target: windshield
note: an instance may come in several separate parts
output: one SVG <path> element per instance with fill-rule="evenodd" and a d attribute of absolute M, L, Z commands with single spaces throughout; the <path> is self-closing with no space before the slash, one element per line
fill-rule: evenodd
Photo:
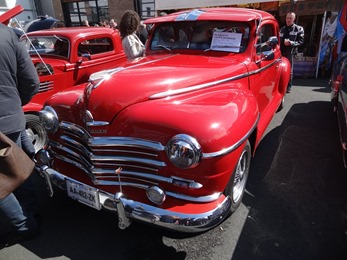
<path fill-rule="evenodd" d="M 220 21 L 197 21 L 193 22 L 180 22 L 164 23 L 157 26 L 154 32 L 154 36 L 150 45 L 151 50 L 162 50 L 164 49 L 170 51 L 176 49 L 203 50 L 205 51 L 209 50 L 239 53 L 244 51 L 247 47 L 249 36 L 249 27 L 247 23 Z"/>
<path fill-rule="evenodd" d="M 26 38 L 22 38 L 22 42 L 24 42 L 27 49 L 30 55 L 37 55 L 38 52 L 41 55 L 46 55 L 57 56 L 67 58 L 69 57 L 69 53 L 70 45 L 68 40 L 64 38 L 60 38 L 56 36 L 40 36 L 36 37 L 29 37 L 30 41 Z"/>

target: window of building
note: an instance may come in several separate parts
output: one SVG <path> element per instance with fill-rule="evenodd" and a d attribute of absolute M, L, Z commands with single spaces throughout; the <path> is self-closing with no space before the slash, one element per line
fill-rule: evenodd
<path fill-rule="evenodd" d="M 63 0 L 62 3 L 65 15 L 65 19 L 67 26 L 81 26 L 83 20 L 88 20 L 90 27 L 95 25 L 100 23 L 99 22 L 109 18 L 108 0 L 79 1 Z"/>

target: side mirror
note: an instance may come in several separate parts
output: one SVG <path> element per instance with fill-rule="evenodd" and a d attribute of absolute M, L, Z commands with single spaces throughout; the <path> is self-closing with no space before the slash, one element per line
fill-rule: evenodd
<path fill-rule="evenodd" d="M 275 55 L 273 50 L 269 50 L 271 51 L 266 51 L 262 52 L 261 57 L 261 59 L 265 61 L 272 60 L 274 59 Z"/>
<path fill-rule="evenodd" d="M 84 62 L 82 61 L 87 61 L 91 60 L 91 55 L 88 53 L 82 53 L 80 56 L 82 57 L 77 61 L 80 63 Z"/>
<path fill-rule="evenodd" d="M 272 48 L 273 48 L 277 45 L 278 45 L 279 42 L 277 37 L 276 36 L 272 36 L 268 38 L 267 44 Z"/>

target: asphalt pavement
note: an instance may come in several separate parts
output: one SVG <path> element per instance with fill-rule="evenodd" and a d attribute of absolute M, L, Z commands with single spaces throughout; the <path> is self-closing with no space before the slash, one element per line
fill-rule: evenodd
<path fill-rule="evenodd" d="M 347 172 L 343 167 L 338 135 L 337 122 L 330 103 L 330 91 L 327 79 L 295 79 L 292 91 L 286 97 L 284 109 L 275 115 L 252 161 L 247 190 L 240 208 L 229 218 L 220 225 L 207 232 L 191 236 L 183 236 L 170 234 L 146 225 L 135 223 L 125 230 L 118 230 L 117 221 L 113 215 L 97 211 L 67 198 L 64 194 L 58 193 L 52 198 L 48 197 L 42 180 L 38 186 L 38 193 L 40 197 L 40 210 L 43 220 L 41 235 L 35 240 L 25 242 L 0 250 L 0 260 L 75 259 L 144 259 L 231 260 L 278 260 L 327 260 L 347 260 Z"/>

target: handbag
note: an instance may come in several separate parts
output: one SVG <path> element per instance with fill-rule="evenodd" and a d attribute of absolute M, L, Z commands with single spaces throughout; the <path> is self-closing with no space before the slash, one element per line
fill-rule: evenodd
<path fill-rule="evenodd" d="M 31 174 L 35 166 L 35 164 L 23 150 L 15 143 L 9 138 L 0 131 L 0 199 L 4 198 L 11 193 L 25 181 Z"/>

